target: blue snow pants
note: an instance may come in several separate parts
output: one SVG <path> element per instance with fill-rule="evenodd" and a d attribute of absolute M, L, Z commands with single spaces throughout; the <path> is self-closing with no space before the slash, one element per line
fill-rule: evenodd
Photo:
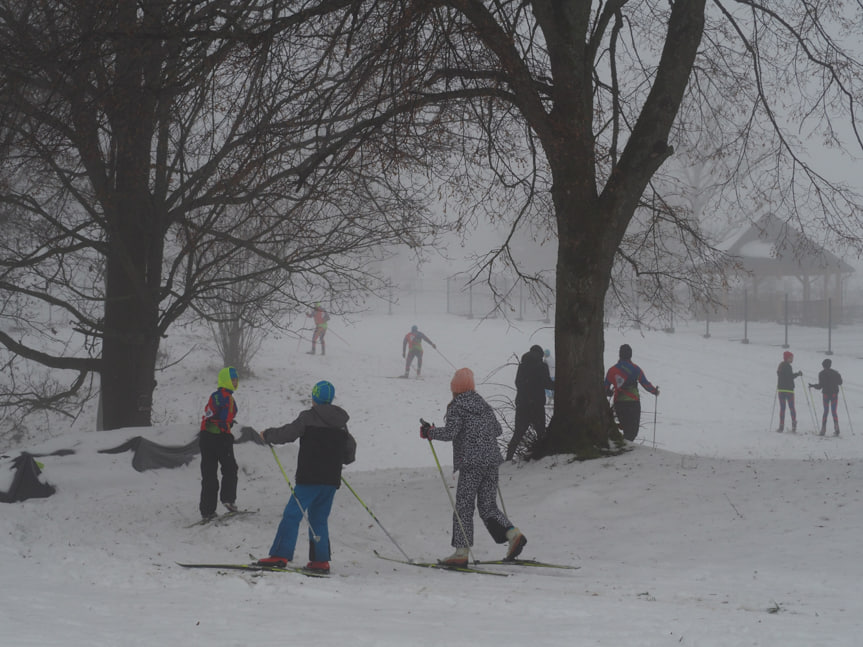
<path fill-rule="evenodd" d="M 309 561 L 330 561 L 330 544 L 328 528 L 328 519 L 337 488 L 331 485 L 309 485 L 297 484 L 294 489 L 294 494 L 286 506 L 269 554 L 292 560 L 298 538 L 299 525 L 303 518 L 303 510 L 307 512 L 309 525 Z"/>

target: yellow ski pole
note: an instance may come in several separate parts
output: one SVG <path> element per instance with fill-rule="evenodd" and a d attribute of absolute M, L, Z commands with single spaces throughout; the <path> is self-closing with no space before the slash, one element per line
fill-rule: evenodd
<path fill-rule="evenodd" d="M 396 541 L 384 527 L 376 516 L 372 511 L 360 497 L 343 476 L 342 475 L 341 480 L 375 521 L 394 545 L 396 546 L 409 563 L 413 561 L 405 552 Z"/>
<path fill-rule="evenodd" d="M 301 511 L 303 517 L 307 522 L 309 529 L 315 543 L 320 542 L 321 537 L 315 532 L 312 526 L 307 512 L 297 496 L 294 488 L 272 444 L 267 443 L 290 490 L 293 498 Z"/>
<path fill-rule="evenodd" d="M 431 438 L 427 438 L 428 442 L 444 486 L 446 492 L 450 501 L 452 509 L 466 544 L 468 544 L 467 536 L 465 528 L 457 509 L 453 498 L 450 492 L 437 455 L 432 442 Z M 472 552 L 472 547 L 468 545 L 467 547 L 472 561 L 476 562 Z M 432 426 L 421 418 L 420 421 L 422 425 Z"/>

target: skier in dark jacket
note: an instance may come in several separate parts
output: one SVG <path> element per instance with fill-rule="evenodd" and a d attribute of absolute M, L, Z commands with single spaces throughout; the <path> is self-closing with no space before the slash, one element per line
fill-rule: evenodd
<path fill-rule="evenodd" d="M 231 432 L 239 409 L 233 395 L 238 385 L 238 373 L 234 367 L 225 367 L 218 373 L 218 388 L 209 398 L 201 421 L 199 437 L 201 482 L 199 509 L 203 519 L 211 519 L 216 516 L 217 503 L 219 499 L 230 512 L 237 512 L 237 507 L 235 503 L 238 479 L 238 467 L 234 453 L 234 438 Z M 218 476 L 219 465 L 222 473 L 221 489 Z"/>
<path fill-rule="evenodd" d="M 503 432 L 492 407 L 475 390 L 474 377 L 471 369 L 463 368 L 456 371 L 451 381 L 452 400 L 447 407 L 444 428 L 437 428 L 427 423 L 420 428 L 420 437 L 430 440 L 452 441 L 454 470 L 459 473 L 457 485 L 451 544 L 457 550 L 439 563 L 451 566 L 467 566 L 470 548 L 473 544 L 473 521 L 475 502 L 481 518 L 494 541 L 499 544 L 508 542 L 508 550 L 504 559 L 512 560 L 521 552 L 527 540 L 498 507 L 496 501 L 499 477 L 498 469 L 502 461 L 496 438 Z"/>
<path fill-rule="evenodd" d="M 258 564 L 273 566 L 286 565 L 293 560 L 299 525 L 304 515 L 308 515 L 310 547 L 307 569 L 324 573 L 329 573 L 330 547 L 328 519 L 336 491 L 340 487 L 342 467 L 355 461 L 356 442 L 346 426 L 350 416 L 341 408 L 332 404 L 335 389 L 329 381 L 320 381 L 312 388 L 313 407 L 300 413 L 296 420 L 281 427 L 266 429 L 261 435 L 268 444 L 280 444 L 301 440 L 297 463 L 296 482 L 291 499 L 286 506 L 268 557 L 260 560 Z"/>
<path fill-rule="evenodd" d="M 809 388 L 814 388 L 822 390 L 823 409 L 822 424 L 820 434 L 823 437 L 826 433 L 828 412 L 832 412 L 832 416 L 834 424 L 834 435 L 838 436 L 840 432 L 837 412 L 839 391 L 842 384 L 842 377 L 836 370 L 832 369 L 832 362 L 829 358 L 823 360 L 822 364 L 823 370 L 820 371 L 818 377 L 818 383 L 814 384 L 808 384 Z"/>
<path fill-rule="evenodd" d="M 792 352 L 786 350 L 783 354 L 783 361 L 778 365 L 777 372 L 777 393 L 780 406 L 779 422 L 779 426 L 776 431 L 781 433 L 784 429 L 785 411 L 787 405 L 790 413 L 792 424 L 792 433 L 796 433 L 797 425 L 797 420 L 795 404 L 795 378 L 803 375 L 802 371 L 794 372 L 791 365 L 794 357 Z"/>
<path fill-rule="evenodd" d="M 604 383 L 608 397 L 613 395 L 613 408 L 625 439 L 633 442 L 637 436 L 640 424 L 641 408 L 638 388 L 639 384 L 654 396 L 659 396 L 659 388 L 651 384 L 647 379 L 642 369 L 631 361 L 632 349 L 629 344 L 622 344 L 619 349 L 619 361 L 607 371 Z"/>
<path fill-rule="evenodd" d="M 554 390 L 554 382 L 551 378 L 548 365 L 544 361 L 544 351 L 540 346 L 534 345 L 522 356 L 515 378 L 516 391 L 515 406 L 515 418 L 513 435 L 507 447 L 506 461 L 511 461 L 528 428 L 532 425 L 539 439 L 546 431 L 545 405 L 546 401 L 546 390 Z"/>

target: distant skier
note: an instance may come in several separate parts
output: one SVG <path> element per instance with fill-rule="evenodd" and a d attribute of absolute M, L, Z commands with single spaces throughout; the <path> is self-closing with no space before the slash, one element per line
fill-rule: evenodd
<path fill-rule="evenodd" d="M 515 418 L 513 434 L 508 444 L 506 455 L 507 462 L 512 460 L 528 428 L 532 425 L 538 438 L 542 437 L 546 430 L 546 415 L 545 406 L 547 389 L 553 390 L 554 384 L 549 373 L 549 368 L 543 360 L 543 350 L 539 345 L 534 345 L 522 356 L 515 378 L 516 391 L 515 406 Z"/>
<path fill-rule="evenodd" d="M 286 506 L 268 557 L 257 561 L 260 565 L 285 566 L 293 560 L 300 522 L 307 515 L 309 539 L 309 561 L 305 568 L 316 572 L 329 573 L 331 556 L 328 520 L 336 491 L 340 487 L 342 466 L 354 462 L 356 454 L 356 441 L 346 428 L 349 416 L 345 410 L 332 403 L 335 393 L 334 386 L 328 381 L 319 381 L 312 389 L 312 407 L 301 412 L 293 422 L 263 431 L 262 436 L 267 443 L 280 444 L 300 440 L 295 484 L 291 498 Z"/>
<path fill-rule="evenodd" d="M 426 335 L 419 331 L 417 326 L 413 325 L 410 332 L 406 334 L 403 340 L 403 358 L 406 358 L 405 369 L 404 373 L 402 377 L 408 378 L 410 374 L 410 367 L 415 356 L 417 360 L 417 366 L 416 373 L 417 377 L 421 376 L 422 363 L 423 353 L 422 342 L 427 341 L 434 349 L 437 346 Z"/>
<path fill-rule="evenodd" d="M 329 319 L 329 315 L 320 303 L 316 303 L 313 311 L 307 313 L 307 317 L 313 317 L 315 326 L 312 341 L 312 347 L 308 354 L 314 355 L 316 352 L 316 343 L 320 340 L 321 348 L 321 355 L 325 355 L 325 336 Z"/>
<path fill-rule="evenodd" d="M 634 441 L 638 434 L 640 424 L 641 408 L 638 387 L 639 383 L 649 392 L 655 396 L 659 396 L 659 388 L 648 381 L 642 369 L 631 361 L 632 349 L 630 345 L 624 344 L 619 347 L 619 361 L 608 370 L 605 380 L 605 384 L 607 396 L 613 396 L 613 408 L 625 439 L 629 441 Z"/>
<path fill-rule="evenodd" d="M 210 519 L 216 516 L 216 510 L 218 499 L 231 512 L 237 512 L 236 500 L 238 476 L 238 467 L 234 454 L 234 438 L 231 432 L 238 410 L 233 394 L 238 386 L 238 373 L 234 367 L 225 367 L 218 373 L 218 389 L 209 397 L 200 426 L 199 441 L 201 460 L 201 489 L 199 509 L 203 519 Z M 222 473 L 221 492 L 218 475 L 219 465 Z"/>
<path fill-rule="evenodd" d="M 826 431 L 828 412 L 832 412 L 832 416 L 834 425 L 834 436 L 840 435 L 839 422 L 837 412 L 839 390 L 842 383 L 842 377 L 836 370 L 832 369 L 832 362 L 829 358 L 823 360 L 822 364 L 823 370 L 820 371 L 818 377 L 818 383 L 814 384 L 809 383 L 808 387 L 822 390 L 823 409 L 822 424 L 820 432 L 821 437 L 825 435 Z"/>
<path fill-rule="evenodd" d="M 779 426 L 776 431 L 780 433 L 784 431 L 785 410 L 787 405 L 790 413 L 792 424 L 791 432 L 796 434 L 797 426 L 797 420 L 795 404 L 795 378 L 803 375 L 802 371 L 794 372 L 791 365 L 794 357 L 792 352 L 786 350 L 783 354 L 783 361 L 778 365 L 777 372 L 777 393 L 780 406 L 779 422 Z"/>
<path fill-rule="evenodd" d="M 520 554 L 528 540 L 498 507 L 496 501 L 499 479 L 499 466 L 502 462 L 497 440 L 503 430 L 491 406 L 475 390 L 474 377 L 470 368 L 462 368 L 456 371 L 451 381 L 452 400 L 447 406 L 443 429 L 425 422 L 420 429 L 420 437 L 428 440 L 451 441 L 453 445 L 453 467 L 458 473 L 451 545 L 457 550 L 439 563 L 451 566 L 467 566 L 474 535 L 473 519 L 475 507 L 493 540 L 498 544 L 509 543 L 504 560 L 511 560 Z"/>

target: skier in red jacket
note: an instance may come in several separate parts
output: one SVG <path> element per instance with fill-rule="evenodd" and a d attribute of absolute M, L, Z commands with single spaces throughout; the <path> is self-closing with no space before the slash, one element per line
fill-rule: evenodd
<path fill-rule="evenodd" d="M 410 366 L 415 356 L 417 359 L 417 377 L 421 377 L 422 361 L 423 353 L 422 342 L 427 341 L 433 348 L 437 348 L 433 341 L 417 329 L 419 328 L 415 324 L 409 333 L 406 334 L 403 340 L 403 358 L 406 358 L 405 369 L 404 373 L 402 377 L 408 378 L 410 374 Z"/>
<path fill-rule="evenodd" d="M 651 384 L 647 379 L 642 369 L 631 361 L 632 349 L 628 344 L 622 344 L 619 350 L 619 362 L 611 367 L 607 373 L 605 380 L 607 395 L 613 395 L 613 407 L 625 439 L 633 442 L 637 436 L 640 423 L 641 408 L 638 387 L 640 383 L 649 393 L 659 396 L 659 388 Z"/>

